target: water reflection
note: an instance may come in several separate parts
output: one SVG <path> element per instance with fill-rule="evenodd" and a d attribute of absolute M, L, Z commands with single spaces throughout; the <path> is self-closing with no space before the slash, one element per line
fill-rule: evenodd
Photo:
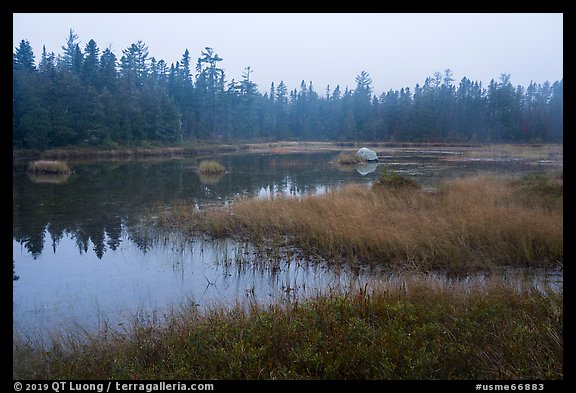
<path fill-rule="evenodd" d="M 108 250 L 118 246 L 120 227 L 130 228 L 137 226 L 139 218 L 147 211 L 159 205 L 169 206 L 174 203 L 185 201 L 200 206 L 205 204 L 224 203 L 240 196 L 256 196 L 267 190 L 276 193 L 289 189 L 294 193 L 305 193 L 319 186 L 354 180 L 353 176 L 342 176 L 336 171 L 327 169 L 327 155 L 290 155 L 277 157 L 266 154 L 227 156 L 223 160 L 230 171 L 220 178 L 203 178 L 189 168 L 194 167 L 199 159 L 72 163 L 76 172 L 66 183 L 58 184 L 51 182 L 34 183 L 26 174 L 26 164 L 15 165 L 13 180 L 13 238 L 23 245 L 35 258 L 43 252 L 45 231 L 50 235 L 52 249 L 56 248 L 64 234 L 70 234 L 77 242 L 78 250 L 88 252 L 88 241 L 92 242 L 94 250 L 100 258 Z"/>
<path fill-rule="evenodd" d="M 64 181 L 38 181 L 26 175 L 26 163 L 13 165 L 13 239 L 14 281 L 14 323 L 19 329 L 32 333 L 51 327 L 74 324 L 90 327 L 100 326 L 105 321 L 115 323 L 136 313 L 142 315 L 190 300 L 201 307 L 215 303 L 284 298 L 307 295 L 321 289 L 362 285 L 372 280 L 398 283 L 392 273 L 366 268 L 336 267 L 326 263 L 311 263 L 297 254 L 288 254 L 278 259 L 262 258 L 258 251 L 249 246 L 231 242 L 188 241 L 171 234 L 158 235 L 141 219 L 159 206 L 167 208 L 178 203 L 187 203 L 201 208 L 208 205 L 229 203 L 239 197 L 269 198 L 278 195 L 298 197 L 309 194 L 321 194 L 350 182 L 369 184 L 377 179 L 382 167 L 411 176 L 424 187 L 435 187 L 441 180 L 489 172 L 516 175 L 549 171 L 562 165 L 559 160 L 521 160 L 495 161 L 447 160 L 460 157 L 451 154 L 403 150 L 380 155 L 380 162 L 363 175 L 356 170 L 342 171 L 330 163 L 338 153 L 248 154 L 222 156 L 221 161 L 229 171 L 218 179 L 201 178 L 193 169 L 203 157 L 160 160 L 88 162 L 71 162 L 75 172 Z M 471 277 L 474 282 L 483 279 Z M 508 276 L 517 277 L 517 272 Z"/>
<path fill-rule="evenodd" d="M 281 194 L 299 197 L 306 194 L 319 194 L 349 182 L 370 183 L 377 179 L 381 168 L 392 169 L 399 173 L 410 176 L 425 187 L 434 187 L 440 180 L 488 172 L 519 175 L 523 173 L 548 171 L 553 165 L 536 161 L 446 161 L 447 151 L 436 155 L 428 153 L 399 151 L 396 155 L 381 155 L 380 162 L 343 172 L 337 166 L 329 164 L 337 153 L 289 154 L 284 155 L 256 154 L 233 155 L 221 157 L 229 172 L 218 178 L 201 177 L 189 169 L 196 166 L 200 158 L 139 161 L 87 162 L 72 163 L 75 173 L 64 182 L 35 182 L 26 175 L 26 163 L 15 165 L 13 180 L 13 238 L 25 247 L 36 258 L 44 251 L 45 237 L 49 233 L 50 247 L 54 251 L 63 235 L 68 234 L 76 240 L 78 250 L 86 254 L 91 247 L 100 259 L 108 250 L 114 250 L 119 246 L 121 227 L 130 229 L 138 226 L 140 217 L 149 210 L 161 205 L 167 206 L 184 201 L 200 207 L 206 204 L 227 203 L 238 197 L 269 197 Z M 133 234 L 136 243 L 147 247 L 145 240 L 138 238 L 138 234 Z"/>
<path fill-rule="evenodd" d="M 225 173 L 218 173 L 216 174 L 199 174 L 199 179 L 202 184 L 210 185 L 214 185 L 220 182 L 225 175 Z"/>
<path fill-rule="evenodd" d="M 229 240 L 209 241 L 202 239 L 192 240 L 175 233 L 157 233 L 150 229 L 141 228 L 139 241 L 146 237 L 145 247 L 125 228 L 121 228 L 121 245 L 101 256 L 94 253 L 79 254 L 75 238 L 68 233 L 61 237 L 59 248 L 34 259 L 18 242 L 13 241 L 13 254 L 16 260 L 15 270 L 20 277 L 13 285 L 14 299 L 13 305 L 14 325 L 16 331 L 30 337 L 47 337 L 48 332 L 79 328 L 91 331 L 106 326 L 115 328 L 136 318 L 142 321 L 169 311 L 171 307 L 190 304 L 201 309 L 216 306 L 246 305 L 255 302 L 290 301 L 327 291 L 346 291 L 352 288 L 391 287 L 410 289 L 410 283 L 425 279 L 426 284 L 441 287 L 457 283 L 465 289 L 487 284 L 492 275 L 499 277 L 507 283 L 520 289 L 534 285 L 541 291 L 562 291 L 562 272 L 522 271 L 515 269 L 461 276 L 447 276 L 442 273 L 403 273 L 376 266 L 335 265 L 324 261 L 312 261 L 296 252 L 286 250 L 272 255 L 250 245 Z"/>
<path fill-rule="evenodd" d="M 91 330 L 106 324 L 115 326 L 138 315 L 165 311 L 172 305 L 192 303 L 201 308 L 216 305 L 232 305 L 239 302 L 281 300 L 329 287 L 344 288 L 354 282 L 363 282 L 368 276 L 346 269 L 329 269 L 327 264 L 311 263 L 294 252 L 271 260 L 263 256 L 259 250 L 252 246 L 227 240 L 223 241 L 188 240 L 177 234 L 155 234 L 143 228 L 140 240 L 148 234 L 145 247 L 123 227 L 120 246 L 104 254 L 78 252 L 77 241 L 71 234 L 65 234 L 60 240 L 59 248 L 34 258 L 17 242 L 13 241 L 13 254 L 16 260 L 15 270 L 20 277 L 14 284 L 14 325 L 19 332 L 32 336 L 43 336 L 48 328 L 56 330 L 78 326 Z M 89 240 L 90 248 L 94 247 Z"/>
<path fill-rule="evenodd" d="M 29 172 L 27 175 L 30 180 L 35 183 L 63 184 L 67 182 L 71 178 L 71 173 L 57 174 L 38 174 Z"/>
<path fill-rule="evenodd" d="M 278 184 L 270 185 L 259 189 L 256 194 L 256 197 L 262 199 L 268 199 L 277 196 L 287 196 L 299 198 L 303 197 L 305 195 L 318 195 L 325 194 L 330 189 L 337 186 L 317 185 L 305 186 L 303 187 L 298 185 L 294 180 L 289 177 L 287 177 Z"/>
<path fill-rule="evenodd" d="M 373 162 L 371 163 L 366 163 L 361 165 L 356 168 L 356 171 L 363 176 L 367 175 L 367 174 L 375 172 L 377 168 L 378 164 Z"/>

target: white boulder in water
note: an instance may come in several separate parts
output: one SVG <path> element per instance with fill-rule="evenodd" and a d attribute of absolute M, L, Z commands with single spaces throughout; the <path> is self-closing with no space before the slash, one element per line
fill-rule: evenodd
<path fill-rule="evenodd" d="M 357 156 L 367 161 L 377 161 L 378 159 L 376 152 L 367 148 L 360 148 L 356 153 Z"/>

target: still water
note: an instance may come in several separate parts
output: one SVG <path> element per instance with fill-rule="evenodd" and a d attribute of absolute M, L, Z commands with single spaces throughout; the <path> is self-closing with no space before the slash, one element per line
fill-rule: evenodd
<path fill-rule="evenodd" d="M 294 255 L 272 260 L 262 260 L 250 245 L 227 241 L 212 242 L 201 239 L 186 239 L 176 233 L 159 233 L 146 225 L 142 218 L 159 206 L 166 207 L 183 201 L 199 206 L 229 203 L 240 196 L 265 198 L 277 194 L 300 196 L 310 194 L 320 194 L 349 182 L 372 183 L 385 168 L 413 177 L 425 188 L 435 188 L 441 180 L 484 173 L 516 175 L 562 169 L 562 157 L 554 156 L 549 159 L 509 158 L 498 159 L 462 158 L 459 153 L 446 150 L 397 149 L 385 152 L 378 163 L 351 168 L 333 165 L 336 152 L 279 154 L 251 153 L 215 156 L 227 169 L 227 173 L 217 177 L 200 177 L 195 170 L 199 161 L 208 157 L 119 161 L 70 162 L 75 172 L 67 177 L 53 178 L 31 177 L 26 174 L 26 162 L 15 163 L 13 170 L 13 249 L 14 273 L 20 278 L 13 282 L 13 324 L 16 331 L 34 338 L 66 328 L 98 329 L 105 323 L 113 327 L 137 318 L 143 321 L 156 318 L 164 312 L 181 304 L 191 304 L 200 307 L 282 299 L 313 294 L 317 291 L 361 286 L 373 280 L 393 280 L 393 274 L 373 269 L 332 266 L 328 263 L 311 262 Z M 561 289 L 562 275 L 556 274 L 545 278 Z"/>

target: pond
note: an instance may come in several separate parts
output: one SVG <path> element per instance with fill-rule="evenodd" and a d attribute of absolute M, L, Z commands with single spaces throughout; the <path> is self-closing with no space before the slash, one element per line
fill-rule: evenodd
<path fill-rule="evenodd" d="M 385 168 L 410 176 L 426 188 L 434 188 L 443 180 L 484 173 L 515 175 L 561 170 L 563 158 L 556 153 L 546 157 L 480 157 L 446 149 L 398 149 L 379 150 L 380 162 L 357 167 L 341 167 L 331 162 L 339 152 L 293 153 L 286 154 L 248 153 L 211 156 L 227 167 L 227 172 L 217 177 L 201 177 L 195 169 L 204 156 L 163 159 L 69 162 L 75 171 L 72 175 L 57 178 L 33 177 L 26 173 L 26 163 L 15 162 L 13 168 L 13 250 L 14 272 L 19 278 L 13 282 L 13 325 L 16 331 L 30 337 L 37 337 L 69 328 L 97 329 L 106 324 L 114 328 L 136 318 L 144 321 L 161 317 L 162 313 L 181 304 L 191 304 L 202 308 L 211 306 L 294 298 L 329 289 L 342 289 L 364 285 L 372 280 L 397 281 L 393 273 L 371 268 L 356 268 L 330 265 L 329 261 L 312 262 L 294 254 L 271 260 L 262 260 L 253 246 L 228 240 L 215 242 L 202 239 L 186 239 L 176 233 L 161 233 L 148 226 L 143 218 L 159 206 L 167 207 L 183 201 L 200 206 L 230 203 L 239 196 L 265 198 L 275 194 L 299 196 L 322 193 L 350 182 L 371 184 Z M 542 277 L 561 290 L 562 274 Z M 482 274 L 473 279 L 482 280 Z"/>

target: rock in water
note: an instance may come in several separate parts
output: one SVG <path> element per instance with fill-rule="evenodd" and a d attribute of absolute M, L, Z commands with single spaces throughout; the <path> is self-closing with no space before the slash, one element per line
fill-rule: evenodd
<path fill-rule="evenodd" d="M 356 153 L 357 156 L 367 161 L 377 161 L 378 159 L 376 152 L 367 148 L 360 148 Z"/>

